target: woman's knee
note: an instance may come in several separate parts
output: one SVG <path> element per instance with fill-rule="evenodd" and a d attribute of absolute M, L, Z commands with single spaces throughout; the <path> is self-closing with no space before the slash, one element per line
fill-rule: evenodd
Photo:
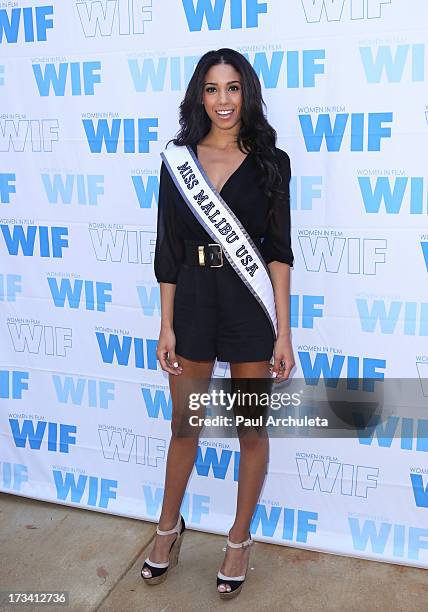
<path fill-rule="evenodd" d="M 182 419 L 177 419 L 173 418 L 171 421 L 171 437 L 178 440 L 188 440 L 194 443 L 198 442 L 201 431 L 202 428 L 198 427 L 191 426 Z"/>
<path fill-rule="evenodd" d="M 269 444 L 269 440 L 266 428 L 261 428 L 257 429 L 253 427 L 251 428 L 246 428 L 245 431 L 238 432 L 239 438 L 240 447 L 241 451 L 247 451 L 249 452 L 254 451 L 256 452 L 261 449 L 265 449 Z"/>

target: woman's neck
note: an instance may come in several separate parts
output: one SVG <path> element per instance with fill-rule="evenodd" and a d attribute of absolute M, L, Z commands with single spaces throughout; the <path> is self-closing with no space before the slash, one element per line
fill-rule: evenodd
<path fill-rule="evenodd" d="M 223 150 L 232 149 L 237 147 L 237 138 L 239 131 L 239 125 L 235 128 L 228 130 L 222 130 L 213 125 L 208 133 L 201 142 L 201 144 L 211 146 L 215 148 Z"/>

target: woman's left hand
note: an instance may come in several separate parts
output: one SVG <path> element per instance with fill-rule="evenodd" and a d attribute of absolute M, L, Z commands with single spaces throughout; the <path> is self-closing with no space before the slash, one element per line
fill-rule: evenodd
<path fill-rule="evenodd" d="M 271 371 L 275 382 L 277 383 L 288 379 L 290 373 L 295 364 L 291 340 L 289 336 L 278 336 L 274 348 L 274 363 L 271 367 Z"/>

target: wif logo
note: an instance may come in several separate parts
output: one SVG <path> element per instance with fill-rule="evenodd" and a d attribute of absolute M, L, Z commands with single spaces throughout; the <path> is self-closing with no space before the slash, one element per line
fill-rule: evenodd
<path fill-rule="evenodd" d="M 398 300 L 389 301 L 382 299 L 376 299 L 371 303 L 365 298 L 356 298 L 356 305 L 361 326 L 362 332 L 388 334 L 401 333 L 405 335 L 411 335 L 428 336 L 428 303 L 410 302 Z"/>
<path fill-rule="evenodd" d="M 47 41 L 47 30 L 53 28 L 53 16 L 54 10 L 52 5 L 6 9 L 0 9 L 0 42 L 13 43 L 17 43 L 20 36 L 20 42 L 30 43 L 42 41 Z"/>
<path fill-rule="evenodd" d="M 95 206 L 99 204 L 99 196 L 104 194 L 104 175 L 89 175 L 68 173 L 63 175 L 57 173 L 53 174 L 43 173 L 40 176 L 47 200 L 51 204 L 59 204 L 68 205 L 72 204 Z"/>
<path fill-rule="evenodd" d="M 108 0 L 108 2 L 101 2 L 98 0 L 78 0 L 76 3 L 76 10 L 85 38 L 108 37 L 118 35 L 140 35 L 145 33 L 145 24 L 152 21 L 152 0 Z"/>
<path fill-rule="evenodd" d="M 116 154 L 119 149 L 119 144 L 123 144 L 123 153 L 150 153 L 150 142 L 158 140 L 157 131 L 151 130 L 158 127 L 158 118 L 154 117 L 151 118 L 116 118 L 112 119 L 111 126 L 107 119 L 92 120 L 93 119 L 82 119 L 83 126 L 89 147 L 91 153 L 99 153 L 103 152 L 103 145 L 105 145 L 105 151 L 109 154 Z"/>
<path fill-rule="evenodd" d="M 145 231 L 139 231 L 120 229 L 96 228 L 90 228 L 89 231 L 93 249 L 97 261 L 102 261 L 123 262 L 135 264 L 139 263 L 144 264 L 151 265 L 153 261 L 153 257 L 155 249 L 156 234 L 153 230 Z"/>
<path fill-rule="evenodd" d="M 311 460 L 303 456 L 298 456 L 296 459 L 297 469 L 302 489 L 309 491 L 318 491 L 322 493 L 352 496 L 367 500 L 370 489 L 376 489 L 379 476 L 379 468 L 363 465 L 357 465 L 322 459 Z M 303 452 L 298 455 L 304 455 Z"/>
<path fill-rule="evenodd" d="M 21 254 L 26 257 L 33 257 L 37 256 L 51 258 L 63 258 L 63 249 L 68 248 L 68 227 L 54 227 L 30 225 L 26 226 L 22 225 L 11 225 L 1 224 L 0 228 L 2 240 L 0 242 L 0 246 L 3 242 L 5 249 L 9 255 L 18 256 Z"/>
<path fill-rule="evenodd" d="M 342 231 L 336 230 L 298 229 L 298 241 L 306 270 L 310 272 L 321 272 L 366 275 L 377 275 L 380 266 L 386 264 L 387 240 L 382 238 L 368 238 L 357 236 L 344 236 Z"/>
<path fill-rule="evenodd" d="M 94 95 L 95 91 L 95 84 L 101 82 L 101 76 L 98 71 L 101 71 L 101 61 L 87 61 L 85 62 L 63 62 L 59 63 L 58 67 L 53 63 L 48 63 L 44 65 L 37 63 L 32 64 L 32 68 L 39 94 L 42 98 L 50 95 L 52 90 L 53 95 L 62 97 L 66 95 L 66 86 L 68 82 L 71 95 L 75 96 L 88 95 Z"/>
<path fill-rule="evenodd" d="M 350 152 L 375 151 L 381 151 L 382 139 L 391 139 L 391 127 L 382 125 L 393 122 L 393 112 L 357 113 L 317 113 L 315 125 L 311 114 L 304 112 L 298 116 L 307 152 L 319 152 L 324 142 L 326 152 L 337 152 L 341 151 L 346 130 L 350 137 Z"/>
<path fill-rule="evenodd" d="M 402 45 L 398 45 L 395 49 L 390 45 L 379 46 L 375 53 L 371 47 L 360 47 L 360 54 L 368 84 L 378 84 L 384 81 L 383 77 L 385 74 L 385 81 L 391 83 L 400 83 L 403 79 L 406 73 L 412 82 L 423 82 L 425 79 L 425 62 L 426 44 L 406 44 Z"/>
<path fill-rule="evenodd" d="M 348 517 L 349 528 L 349 532 L 352 539 L 352 545 L 355 551 L 365 551 L 370 554 L 374 554 L 383 556 L 387 555 L 399 559 L 405 558 L 414 561 L 418 561 L 421 556 L 421 551 L 426 551 L 426 539 L 428 536 L 428 529 L 405 524 L 397 524 L 385 522 L 377 523 L 371 519 L 367 519 L 363 520 L 359 518 Z"/>
<path fill-rule="evenodd" d="M 27 152 L 30 154 L 41 152 L 53 152 L 53 143 L 59 141 L 59 120 L 54 118 L 42 118 L 32 117 L 31 119 L 23 118 L 15 120 L 11 119 L 0 120 L 0 152 Z"/>
<path fill-rule="evenodd" d="M 391 177 L 386 176 L 376 177 L 373 184 L 370 176 L 359 176 L 358 181 L 364 206 L 365 212 L 369 214 L 378 214 L 384 210 L 389 215 L 399 215 L 401 212 L 413 215 L 428 214 L 428 190 L 426 185 L 427 181 L 424 177 L 409 176 Z M 406 199 L 408 203 L 403 205 Z"/>
<path fill-rule="evenodd" d="M 67 357 L 67 349 L 71 349 L 73 345 L 72 338 L 73 330 L 69 328 L 57 326 L 27 323 L 21 323 L 12 319 L 7 322 L 8 327 L 13 349 L 17 353 L 25 353 L 42 356 Z"/>
<path fill-rule="evenodd" d="M 226 4 L 229 4 L 230 22 L 230 29 L 255 28 L 259 27 L 259 14 L 266 14 L 268 10 L 267 3 L 259 0 L 224 0 L 182 0 L 183 6 L 189 29 L 192 32 L 202 30 L 203 22 L 205 18 L 209 30 L 222 30 L 224 18 L 226 11 Z M 244 6 L 245 8 L 245 18 L 244 15 Z"/>
<path fill-rule="evenodd" d="M 301 0 L 307 23 L 315 23 L 323 21 L 331 22 L 335 22 L 349 19 L 353 20 L 372 19 L 378 19 L 382 17 L 383 5 L 391 5 L 393 0 Z"/>

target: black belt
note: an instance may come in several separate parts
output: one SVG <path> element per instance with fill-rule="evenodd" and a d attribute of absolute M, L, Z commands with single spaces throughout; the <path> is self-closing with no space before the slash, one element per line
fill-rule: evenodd
<path fill-rule="evenodd" d="M 222 267 L 224 262 L 223 257 L 223 250 L 221 244 L 217 243 L 213 243 L 189 241 L 185 241 L 185 262 L 187 265 L 207 267 L 209 268 Z"/>

